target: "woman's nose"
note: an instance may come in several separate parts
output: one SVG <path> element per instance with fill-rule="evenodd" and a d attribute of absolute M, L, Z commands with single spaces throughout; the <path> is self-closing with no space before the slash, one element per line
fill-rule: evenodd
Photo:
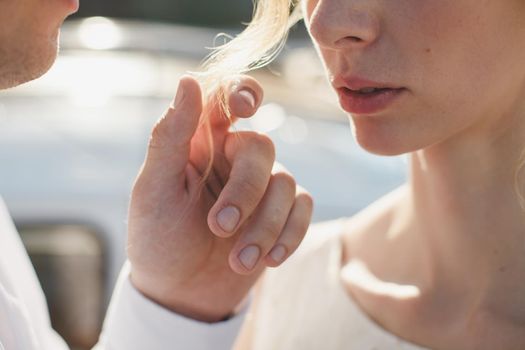
<path fill-rule="evenodd" d="M 375 41 L 379 35 L 380 29 L 380 25 L 378 17 L 374 14 L 369 0 L 307 0 L 306 7 L 306 21 L 310 34 L 315 42 L 322 48 L 338 50 L 363 47 L 369 45 Z"/>

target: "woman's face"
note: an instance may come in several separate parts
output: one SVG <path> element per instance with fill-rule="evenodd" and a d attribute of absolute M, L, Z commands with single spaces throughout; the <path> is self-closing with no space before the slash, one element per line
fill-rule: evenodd
<path fill-rule="evenodd" d="M 416 150 L 469 133 L 487 130 L 511 115 L 525 110 L 525 59 L 525 1 L 521 0 L 302 0 L 306 24 L 326 68 L 330 81 L 339 94 L 341 106 L 352 115 L 357 141 L 366 149 L 377 154 L 398 154 Z M 351 91 L 369 87 L 388 88 L 366 94 Z"/>
<path fill-rule="evenodd" d="M 56 57 L 59 28 L 66 17 L 77 10 L 79 5 L 78 0 L 0 0 L 0 89 L 14 86 L 42 75 L 52 64 Z"/>

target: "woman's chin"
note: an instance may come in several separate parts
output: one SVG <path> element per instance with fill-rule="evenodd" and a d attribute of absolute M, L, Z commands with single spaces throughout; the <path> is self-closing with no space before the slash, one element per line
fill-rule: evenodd
<path fill-rule="evenodd" d="M 383 156 L 395 156 L 407 153 L 416 150 L 407 143 L 407 138 L 391 129 L 367 123 L 359 123 L 352 122 L 352 131 L 356 141 L 361 148 L 372 154 Z"/>
<path fill-rule="evenodd" d="M 384 147 L 380 145 L 364 142 L 357 139 L 358 144 L 365 150 L 370 153 L 373 154 L 380 156 L 396 156 L 407 153 L 409 151 L 404 151 L 400 149 L 396 149 L 389 147 Z"/>

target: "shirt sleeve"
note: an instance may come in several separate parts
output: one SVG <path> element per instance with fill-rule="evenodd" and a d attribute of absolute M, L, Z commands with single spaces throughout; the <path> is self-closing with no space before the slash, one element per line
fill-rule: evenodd
<path fill-rule="evenodd" d="M 249 303 L 243 306 L 241 311 L 226 321 L 215 323 L 206 323 L 184 317 L 164 308 L 142 295 L 131 283 L 129 279 L 129 263 L 126 263 L 122 270 L 110 304 L 99 343 L 93 350 L 142 350 L 146 349 L 159 350 L 167 349 L 216 350 L 222 350 L 231 349 L 242 325 L 248 309 Z"/>

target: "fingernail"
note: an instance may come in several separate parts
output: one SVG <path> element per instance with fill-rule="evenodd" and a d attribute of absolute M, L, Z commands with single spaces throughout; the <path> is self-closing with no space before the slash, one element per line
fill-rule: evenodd
<path fill-rule="evenodd" d="M 256 246 L 255 245 L 251 245 L 246 247 L 239 253 L 238 257 L 240 261 L 245 268 L 249 270 L 252 270 L 255 266 L 256 265 L 259 258 L 260 253 L 260 249 Z"/>
<path fill-rule="evenodd" d="M 217 221 L 220 226 L 224 231 L 229 232 L 233 232 L 237 225 L 240 219 L 240 213 L 238 209 L 232 206 L 230 206 L 221 210 L 217 215 Z"/>
<path fill-rule="evenodd" d="M 251 108 L 255 108 L 255 97 L 253 93 L 247 89 L 243 89 L 239 91 L 238 92 L 238 93 L 243 99 Z"/>
<path fill-rule="evenodd" d="M 178 86 L 177 93 L 175 98 L 172 102 L 170 107 L 173 108 L 174 108 L 181 104 L 182 101 L 184 97 L 184 90 L 181 83 L 180 81 Z"/>
<path fill-rule="evenodd" d="M 285 257 L 287 252 L 286 248 L 282 245 L 276 245 L 271 251 L 269 255 L 274 261 L 280 263 Z"/>

